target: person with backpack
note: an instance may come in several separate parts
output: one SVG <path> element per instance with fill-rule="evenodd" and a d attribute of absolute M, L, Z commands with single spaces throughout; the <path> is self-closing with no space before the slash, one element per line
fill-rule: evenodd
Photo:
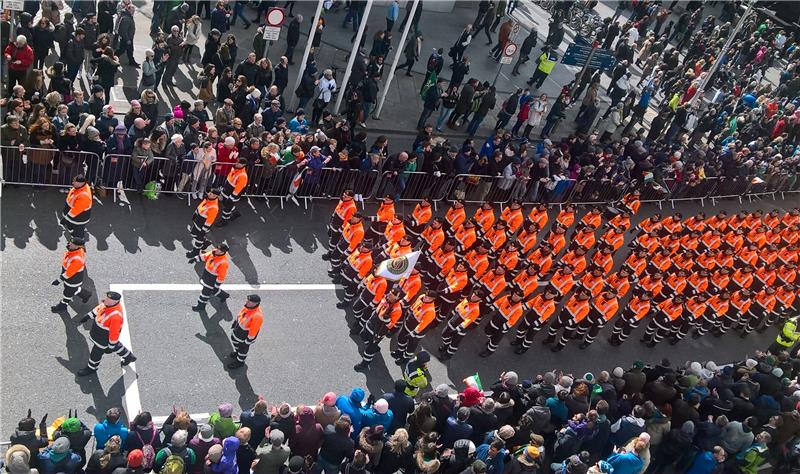
<path fill-rule="evenodd" d="M 161 443 L 160 430 L 153 424 L 151 414 L 145 411 L 138 414 L 133 420 L 130 425 L 128 433 L 128 437 L 125 443 L 125 451 L 130 452 L 134 450 L 140 450 L 142 454 L 142 461 L 141 468 L 147 472 L 151 472 L 156 453 L 161 447 Z"/>
<path fill-rule="evenodd" d="M 736 456 L 736 460 L 740 471 L 745 474 L 755 474 L 759 471 L 761 467 L 766 461 L 769 454 L 768 444 L 773 440 L 771 436 L 767 431 L 763 431 L 756 436 L 752 445 L 747 449 Z"/>
<path fill-rule="evenodd" d="M 194 451 L 187 446 L 188 434 L 187 430 L 177 430 L 172 436 L 170 441 L 165 447 L 158 451 L 153 462 L 153 470 L 161 474 L 186 474 L 191 467 L 195 465 L 196 461 L 196 456 Z"/>

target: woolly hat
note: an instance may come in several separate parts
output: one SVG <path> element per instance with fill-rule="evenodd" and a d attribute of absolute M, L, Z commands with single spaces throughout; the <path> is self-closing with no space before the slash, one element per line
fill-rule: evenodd
<path fill-rule="evenodd" d="M 89 126 L 86 130 L 86 134 L 89 139 L 95 139 L 99 137 L 99 130 L 92 126 Z"/>
<path fill-rule="evenodd" d="M 73 417 L 65 419 L 61 426 L 61 431 L 64 433 L 72 433 L 80 431 L 81 424 L 80 419 Z"/>
<path fill-rule="evenodd" d="M 560 381 L 559 384 L 563 389 L 568 389 L 572 386 L 573 380 L 571 377 L 566 376 L 562 376 Z"/>
<path fill-rule="evenodd" d="M 230 136 L 229 136 L 225 138 L 224 143 L 227 146 L 235 146 L 236 142 L 235 138 Z"/>
<path fill-rule="evenodd" d="M 640 370 L 644 367 L 644 363 L 640 360 L 636 360 L 635 362 L 634 360 L 633 367 L 634 369 L 638 369 Z"/>
<path fill-rule="evenodd" d="M 327 392 L 322 398 L 321 403 L 325 406 L 331 407 L 336 405 L 336 394 L 333 392 Z"/>
<path fill-rule="evenodd" d="M 702 365 L 698 362 L 692 362 L 689 366 L 688 371 L 693 374 L 698 375 L 702 369 Z"/>
<path fill-rule="evenodd" d="M 783 375 L 783 371 L 781 368 L 777 368 L 777 367 L 772 370 L 772 375 L 778 378 L 781 378 Z"/>
<path fill-rule="evenodd" d="M 5 466 L 10 473 L 29 473 L 30 471 L 29 463 L 30 459 L 30 451 L 26 446 L 19 444 L 10 447 L 5 455 Z"/>
<path fill-rule="evenodd" d="M 747 359 L 745 362 L 745 366 L 749 369 L 754 369 L 758 364 L 758 362 L 754 359 Z"/>
<path fill-rule="evenodd" d="M 127 458 L 127 464 L 129 468 L 138 468 L 142 466 L 143 462 L 143 451 L 139 449 L 135 449 L 130 451 Z"/>
<path fill-rule="evenodd" d="M 133 99 L 135 100 L 131 100 L 130 103 L 131 107 L 141 107 L 141 103 L 137 100 Z"/>
<path fill-rule="evenodd" d="M 232 404 L 228 403 L 224 403 L 220 405 L 219 405 L 218 409 L 220 416 L 225 417 L 231 417 L 233 408 Z"/>
<path fill-rule="evenodd" d="M 387 413 L 389 408 L 388 403 L 385 399 L 381 398 L 382 399 L 377 400 L 373 406 L 376 412 L 381 414 L 385 414 Z"/>
<path fill-rule="evenodd" d="M 59 437 L 52 443 L 51 447 L 54 453 L 59 454 L 63 454 L 67 453 L 70 449 L 70 442 L 68 438 L 64 437 Z"/>
<path fill-rule="evenodd" d="M 555 374 L 552 372 L 546 372 L 543 376 L 543 381 L 544 383 L 549 385 L 553 385 L 555 381 Z"/>
<path fill-rule="evenodd" d="M 509 425 L 505 425 L 497 430 L 497 436 L 503 440 L 506 441 L 512 438 L 515 434 L 514 428 Z"/>
<path fill-rule="evenodd" d="M 620 378 L 624 375 L 624 371 L 621 367 L 617 367 L 613 369 L 612 374 L 615 377 Z"/>
<path fill-rule="evenodd" d="M 218 463 L 221 458 L 223 453 L 223 449 L 222 445 L 218 444 L 214 444 L 209 448 L 208 455 L 209 460 L 213 463 Z"/>

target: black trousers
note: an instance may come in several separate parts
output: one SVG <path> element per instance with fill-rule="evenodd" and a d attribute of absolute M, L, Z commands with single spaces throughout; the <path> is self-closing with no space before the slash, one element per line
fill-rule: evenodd
<path fill-rule="evenodd" d="M 88 364 L 88 368 L 95 370 L 98 368 L 103 355 L 107 353 L 116 353 L 122 358 L 126 358 L 132 355 L 130 351 L 118 341 L 114 344 L 109 344 L 109 346 L 104 348 L 94 344 L 90 352 Z"/>

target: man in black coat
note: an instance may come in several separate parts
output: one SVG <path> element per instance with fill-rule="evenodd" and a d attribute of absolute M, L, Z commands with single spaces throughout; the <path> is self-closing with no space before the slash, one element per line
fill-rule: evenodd
<path fill-rule="evenodd" d="M 399 428 L 404 428 L 406 424 L 407 416 L 414 411 L 415 407 L 414 399 L 405 393 L 406 383 L 402 378 L 395 381 L 393 392 L 383 394 L 382 398 L 388 402 L 389 408 L 393 414 L 393 418 L 388 430 L 387 434 L 393 434 Z"/>
<path fill-rule="evenodd" d="M 288 65 L 293 65 L 293 54 L 295 48 L 299 42 L 300 32 L 300 24 L 303 20 L 303 15 L 298 14 L 289 25 L 286 38 L 287 44 L 287 48 L 285 54 L 288 60 Z"/>
<path fill-rule="evenodd" d="M 482 443 L 486 433 L 499 428 L 497 417 L 494 413 L 495 407 L 495 402 L 492 398 L 486 397 L 480 405 L 470 407 L 470 412 L 469 421 L 473 428 L 472 434 L 470 438 L 476 445 Z"/>

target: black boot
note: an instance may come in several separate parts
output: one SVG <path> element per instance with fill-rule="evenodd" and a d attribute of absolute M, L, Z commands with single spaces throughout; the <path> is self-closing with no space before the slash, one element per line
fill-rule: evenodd
<path fill-rule="evenodd" d="M 225 302 L 230 296 L 230 294 L 224 291 L 220 290 L 218 297 L 221 302 Z"/>
<path fill-rule="evenodd" d="M 88 367 L 85 367 L 81 369 L 76 373 L 77 376 L 82 377 L 94 374 L 96 373 L 96 369 L 92 369 Z"/>
<path fill-rule="evenodd" d="M 50 307 L 51 312 L 55 313 L 59 313 L 67 310 L 68 308 L 67 304 L 60 302 L 60 303 Z"/>
<path fill-rule="evenodd" d="M 362 371 L 366 371 L 369 367 L 369 363 L 365 361 L 362 360 L 361 362 L 353 366 L 353 369 L 358 372 Z"/>
<path fill-rule="evenodd" d="M 240 368 L 244 366 L 244 363 L 237 360 L 234 360 L 226 365 L 226 367 L 230 370 L 232 370 Z"/>
<path fill-rule="evenodd" d="M 525 353 L 528 349 L 524 347 L 520 346 L 515 349 L 515 354 L 521 354 Z"/>
<path fill-rule="evenodd" d="M 191 307 L 192 310 L 197 312 L 204 311 L 206 307 L 206 303 L 202 303 L 198 302 L 197 304 Z"/>

